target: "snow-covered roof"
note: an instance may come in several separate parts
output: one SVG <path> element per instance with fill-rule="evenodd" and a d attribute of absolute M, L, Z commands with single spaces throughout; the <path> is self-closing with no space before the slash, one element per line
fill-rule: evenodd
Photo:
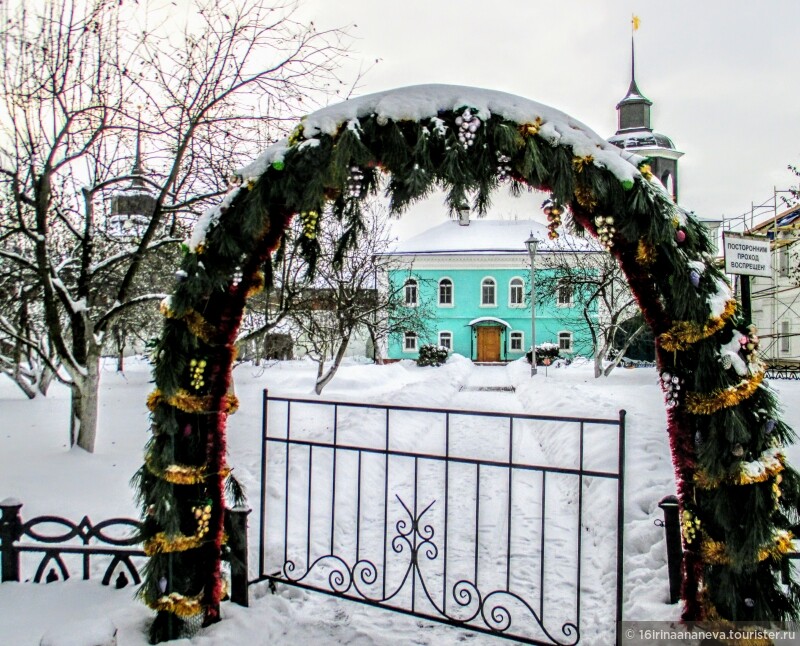
<path fill-rule="evenodd" d="M 556 240 L 549 240 L 547 226 L 537 221 L 525 220 L 471 219 L 468 226 L 461 225 L 457 220 L 446 221 L 407 240 L 399 242 L 391 253 L 399 255 L 439 254 L 476 254 L 499 253 L 528 254 L 525 242 L 532 232 L 539 241 L 537 253 L 552 253 L 569 251 L 596 252 L 602 250 L 592 237 L 583 238 L 562 233 Z"/>
<path fill-rule="evenodd" d="M 476 318 L 470 321 L 467 325 L 472 326 L 480 323 L 489 322 L 497 323 L 502 325 L 508 328 L 512 327 L 508 322 L 502 319 L 495 317 L 485 316 Z"/>

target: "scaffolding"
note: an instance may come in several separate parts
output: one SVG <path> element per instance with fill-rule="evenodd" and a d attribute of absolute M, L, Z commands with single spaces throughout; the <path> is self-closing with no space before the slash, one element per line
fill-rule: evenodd
<path fill-rule="evenodd" d="M 800 237 L 800 204 L 796 200 L 794 191 L 774 189 L 772 196 L 760 203 L 751 202 L 750 210 L 733 217 L 724 217 L 719 221 L 709 221 L 709 228 L 716 239 L 717 249 L 721 249 L 719 242 L 722 232 L 727 232 L 768 237 L 771 241 L 772 277 L 750 277 L 753 321 L 759 329 L 760 347 L 762 355 L 773 370 L 800 370 L 800 269 L 798 265 L 798 241 Z M 735 275 L 734 287 L 737 298 L 741 298 L 741 279 Z"/>

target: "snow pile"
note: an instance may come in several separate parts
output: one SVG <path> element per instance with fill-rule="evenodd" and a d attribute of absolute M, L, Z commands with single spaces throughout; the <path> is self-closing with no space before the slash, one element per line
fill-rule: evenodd
<path fill-rule="evenodd" d="M 117 628 L 109 618 L 94 618 L 72 621 L 48 630 L 41 640 L 40 646 L 117 646 Z"/>
<path fill-rule="evenodd" d="M 624 619 L 629 620 L 675 620 L 681 608 L 669 605 L 664 532 L 652 522 L 661 516 L 658 500 L 675 491 L 662 398 L 655 369 L 616 369 L 608 378 L 594 379 L 592 364 L 547 369 L 530 378 L 530 365 L 522 360 L 497 369 L 476 366 L 461 356 L 452 356 L 442 368 L 420 368 L 410 360 L 379 367 L 349 360 L 322 394 L 324 399 L 544 414 L 615 418 L 620 408 L 627 410 L 624 554 Z M 102 373 L 100 424 L 96 454 L 67 449 L 69 394 L 64 386 L 53 385 L 50 396 L 29 401 L 9 380 L 0 381 L 0 402 L 6 422 L 0 435 L 0 497 L 12 496 L 22 502 L 22 520 L 53 513 L 78 521 L 85 513 L 95 522 L 115 516 L 137 516 L 128 480 L 140 464 L 149 423 L 144 397 L 152 387 L 148 366 L 130 361 L 125 376 L 117 374 L 109 362 Z M 203 631 L 190 641 L 198 646 L 234 643 L 302 643 L 389 646 L 414 643 L 459 646 L 466 640 L 476 646 L 495 646 L 496 639 L 321 595 L 280 586 L 276 595 L 259 586 L 252 588 L 251 609 L 223 604 L 224 621 Z M 45 632 L 56 638 L 79 637 L 83 646 L 100 626 L 97 617 L 106 617 L 118 628 L 118 644 L 145 646 L 150 611 L 133 598 L 132 588 L 121 590 L 78 580 L 79 564 L 71 565 L 72 579 L 47 585 L 0 584 L 0 617 L 4 642 L 16 646 L 36 646 Z M 236 391 L 242 406 L 229 422 L 230 461 L 247 490 L 252 504 L 258 506 L 261 471 L 261 402 L 265 386 L 274 394 L 314 398 L 315 364 L 301 360 L 260 366 L 241 365 L 235 370 Z M 531 443 L 521 435 L 513 450 L 539 456 L 543 464 L 574 465 L 578 458 L 570 425 L 552 426 Z M 617 514 L 615 498 L 593 483 L 583 493 L 604 503 L 584 507 L 585 549 L 604 545 L 612 535 L 606 530 Z M 615 437 L 587 428 L 585 468 L 616 471 L 618 453 Z M 585 599 L 609 596 L 615 580 L 603 559 L 584 570 Z M 787 406 L 786 423 L 800 429 L 800 382 L 771 382 Z M 592 620 L 589 612 L 581 614 L 582 644 L 607 644 L 604 633 L 610 615 Z M 495 437 L 478 438 L 468 426 L 452 435 L 460 451 L 491 450 Z M 487 523 L 494 523 L 495 531 L 481 536 L 488 548 L 506 528 L 490 504 L 480 511 Z M 563 514 L 564 536 L 574 535 L 567 522 L 575 507 L 574 492 L 554 481 L 548 492 L 561 488 L 566 495 Z M 776 467 L 777 449 L 745 467 L 749 474 Z M 251 564 L 256 565 L 258 524 L 256 511 L 251 516 Z M 515 386 L 516 392 L 478 391 L 485 384 Z M 783 452 L 790 463 L 800 463 L 800 449 L 788 446 Z M 560 528 L 548 535 L 548 549 L 559 549 Z M 90 620 L 82 629 L 67 623 L 74 620 Z M 556 558 L 547 565 L 562 566 Z"/>

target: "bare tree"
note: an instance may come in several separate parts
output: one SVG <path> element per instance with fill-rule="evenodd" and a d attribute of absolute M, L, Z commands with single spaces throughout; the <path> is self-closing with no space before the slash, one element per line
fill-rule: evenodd
<path fill-rule="evenodd" d="M 559 253 L 541 254 L 541 266 L 548 271 L 536 272 L 536 298 L 539 303 L 552 305 L 554 310 L 561 313 L 575 331 L 587 334 L 591 337 L 595 377 L 608 376 L 622 360 L 628 348 L 648 328 L 644 322 L 632 327 L 631 322 L 636 318 L 640 311 L 621 270 L 613 257 L 607 252 L 589 252 L 570 242 L 568 238 L 561 238 L 559 242 L 561 249 Z M 572 305 L 568 307 L 556 307 L 565 304 Z M 575 308 L 580 308 L 576 316 Z"/>
<path fill-rule="evenodd" d="M 430 304 L 421 303 L 415 308 L 404 307 L 402 286 L 393 285 L 386 279 L 394 262 L 387 253 L 392 243 L 388 228 L 388 214 L 380 206 L 373 204 L 366 209 L 363 220 L 364 228 L 358 246 L 349 248 L 342 254 L 339 245 L 346 226 L 332 217 L 325 218 L 319 236 L 320 248 L 316 272 L 313 277 L 307 277 L 304 288 L 288 315 L 297 333 L 297 342 L 318 365 L 315 392 L 319 395 L 335 375 L 353 339 L 358 335 L 368 335 L 375 352 L 375 359 L 380 361 L 379 346 L 390 333 L 412 330 L 423 336 L 428 334 L 432 316 Z"/>
<path fill-rule="evenodd" d="M 72 388 L 70 439 L 89 452 L 95 447 L 100 356 L 113 325 L 125 312 L 164 295 L 141 278 L 143 270 L 160 250 L 180 243 L 184 227 L 227 190 L 227 177 L 261 147 L 281 134 L 283 122 L 316 96 L 339 88 L 334 69 L 343 52 L 341 30 L 323 32 L 295 20 L 296 2 L 273 6 L 262 0 L 191 4 L 182 31 L 173 15 L 164 25 L 142 25 L 136 8 L 116 0 L 46 0 L 34 9 L 0 7 L 1 114 L 0 173 L 3 194 L 10 198 L 0 226 L 0 257 L 32 275 L 48 338 Z M 122 241 L 102 235 L 109 217 L 110 196 L 136 182 L 152 196 L 151 211 L 135 237 Z M 148 158 L 149 174 L 132 173 L 136 133 L 140 131 L 151 153 Z M 15 250 L 27 244 L 32 253 L 22 255 Z"/>

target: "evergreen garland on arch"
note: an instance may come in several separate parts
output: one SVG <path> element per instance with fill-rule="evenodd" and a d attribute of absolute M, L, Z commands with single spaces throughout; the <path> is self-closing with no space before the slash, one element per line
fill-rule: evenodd
<path fill-rule="evenodd" d="M 668 430 L 684 523 L 684 619 L 785 620 L 798 617 L 800 589 L 781 580 L 791 539 L 790 528 L 798 523 L 799 478 L 780 451 L 794 434 L 779 418 L 777 402 L 765 382 L 757 353 L 757 334 L 733 303 L 723 302 L 730 289 L 713 261 L 704 228 L 672 202 L 643 164 L 632 181 L 622 181 L 592 158 L 541 134 L 548 122 L 540 117 L 520 124 L 497 114 L 483 115 L 467 104 L 425 119 L 396 121 L 376 113 L 342 124 L 334 135 L 321 133 L 307 139 L 301 123 L 286 148 L 259 177 L 237 177 L 202 240 L 186 250 L 173 294 L 161 307 L 165 317 L 162 335 L 153 352 L 155 390 L 149 399 L 153 434 L 146 447 L 145 463 L 136 478 L 144 519 L 143 541 L 150 558 L 139 596 L 158 613 L 150 633 L 153 642 L 181 636 L 192 616 L 200 616 L 205 625 L 217 621 L 224 591 L 220 563 L 225 554 L 224 506 L 227 479 L 225 431 L 227 415 L 235 411 L 235 398 L 230 391 L 235 339 L 247 297 L 271 279 L 271 258 L 293 216 L 303 222 L 302 252 L 313 266 L 318 252 L 317 234 L 321 218 L 336 217 L 346 224 L 339 251 L 357 243 L 363 230 L 360 202 L 378 191 L 380 175 L 390 175 L 387 192 L 395 213 L 440 187 L 452 213 L 473 198 L 472 207 L 483 214 L 493 192 L 503 182 L 516 192 L 530 187 L 550 192 L 553 202 L 570 207 L 576 225 L 597 236 L 600 221 L 615 223 L 601 234 L 622 268 L 656 338 L 658 362 L 668 409 Z"/>

